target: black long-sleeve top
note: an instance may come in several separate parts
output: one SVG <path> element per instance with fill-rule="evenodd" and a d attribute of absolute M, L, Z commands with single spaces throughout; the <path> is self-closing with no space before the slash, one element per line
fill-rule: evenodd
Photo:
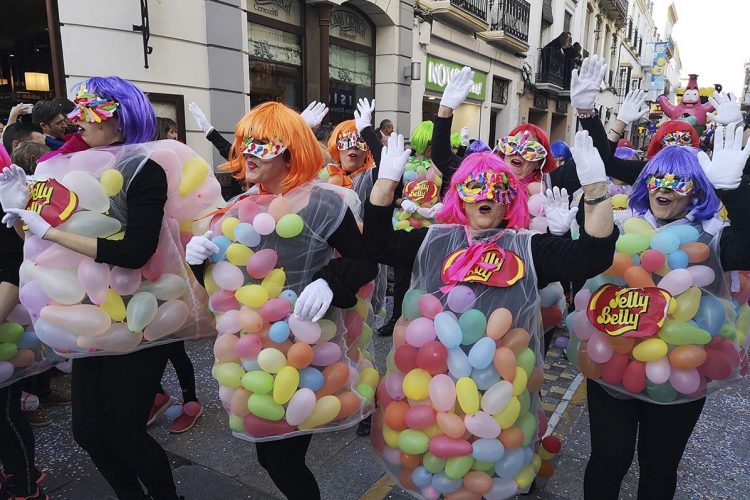
<path fill-rule="evenodd" d="M 603 238 L 590 237 L 582 229 L 580 239 L 572 240 L 547 234 L 536 234 L 531 237 L 531 249 L 538 281 L 537 285 L 540 289 L 550 283 L 558 281 L 570 281 L 589 278 L 604 272 L 611 265 L 619 232 L 616 227 L 610 236 Z M 365 206 L 364 241 L 372 259 L 378 262 L 405 269 L 412 269 L 419 249 L 427 234 L 429 228 L 414 229 L 410 232 L 402 231 L 394 231 L 391 222 L 391 207 L 374 206 L 368 201 Z"/>
<path fill-rule="evenodd" d="M 23 260 L 23 241 L 13 228 L 7 228 L 4 224 L 0 224 L 0 282 L 7 282 L 19 287 L 19 269 Z"/>
<path fill-rule="evenodd" d="M 360 135 L 363 139 L 372 153 L 375 165 L 373 168 L 371 173 L 373 181 L 377 180 L 383 145 L 376 130 L 371 125 L 361 130 Z M 401 198 L 403 188 L 403 184 L 400 180 L 395 191 L 396 195 L 395 198 Z"/>
<path fill-rule="evenodd" d="M 616 143 L 612 143 L 608 140 L 606 132 L 602 122 L 597 116 L 590 118 L 578 118 L 583 129 L 588 131 L 594 146 L 598 151 L 604 163 L 607 175 L 626 183 L 630 185 L 634 185 L 637 178 L 645 166 L 647 161 L 637 160 L 627 160 L 618 158 L 613 155 L 616 148 Z"/>
<path fill-rule="evenodd" d="M 217 131 L 214 127 L 206 136 L 206 137 L 213 145 L 224 159 L 229 160 L 229 155 L 230 149 L 232 144 Z"/>

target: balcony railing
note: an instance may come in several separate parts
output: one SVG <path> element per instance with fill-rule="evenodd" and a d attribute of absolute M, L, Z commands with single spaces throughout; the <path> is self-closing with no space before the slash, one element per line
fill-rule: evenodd
<path fill-rule="evenodd" d="M 530 4 L 524 0 L 491 0 L 491 4 L 497 1 L 497 13 L 494 19 L 490 19 L 490 23 L 492 31 L 502 31 L 524 42 L 528 42 Z M 494 14 L 492 6 L 490 10 Z"/>
<path fill-rule="evenodd" d="M 450 0 L 450 4 L 482 20 L 487 19 L 488 9 L 488 0 Z"/>
<path fill-rule="evenodd" d="M 561 52 L 559 48 L 549 47 L 539 49 L 539 58 L 538 71 L 536 75 L 536 84 L 549 84 L 554 85 L 565 91 L 570 90 L 571 72 L 575 68 L 576 60 L 572 58 L 568 58 Z"/>

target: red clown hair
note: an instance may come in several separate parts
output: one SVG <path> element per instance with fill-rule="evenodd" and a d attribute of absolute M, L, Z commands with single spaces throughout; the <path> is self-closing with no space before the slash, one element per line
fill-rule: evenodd
<path fill-rule="evenodd" d="M 328 151 L 333 162 L 340 165 L 340 152 L 338 149 L 338 139 L 343 135 L 352 132 L 357 132 L 355 122 L 354 120 L 346 120 L 337 125 L 332 132 L 327 144 Z M 371 169 L 374 165 L 374 160 L 371 152 L 368 147 L 366 158 L 363 167 L 364 170 Z"/>
<path fill-rule="evenodd" d="M 547 153 L 542 169 L 542 173 L 549 173 L 556 169 L 557 167 L 554 156 L 552 153 L 549 139 L 544 130 L 537 126 L 529 123 L 524 123 L 512 129 L 508 135 L 514 136 L 520 133 L 528 131 L 531 139 L 533 139 L 540 143 L 545 149 Z M 540 179 L 532 179 L 536 181 Z"/>
<path fill-rule="evenodd" d="M 674 132 L 688 132 L 691 137 L 691 146 L 695 148 L 700 148 L 700 137 L 694 127 L 682 120 L 670 120 L 661 124 L 652 138 L 649 144 L 646 154 L 647 158 L 651 158 L 661 151 L 665 146 L 662 141 L 663 137 L 668 134 Z"/>

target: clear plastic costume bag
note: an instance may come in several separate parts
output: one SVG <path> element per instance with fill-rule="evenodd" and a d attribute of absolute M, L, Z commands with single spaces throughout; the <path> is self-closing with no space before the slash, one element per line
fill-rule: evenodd
<path fill-rule="evenodd" d="M 6 322 L 0 325 L 0 388 L 8 386 L 18 381 L 47 370 L 62 360 L 40 341 L 33 330 L 31 317 L 26 309 L 19 303 L 9 314 Z"/>
<path fill-rule="evenodd" d="M 207 163 L 188 147 L 175 141 L 161 141 L 156 143 L 100 148 L 55 157 L 38 165 L 28 208 L 39 212 L 48 222 L 62 230 L 97 238 L 122 239 L 127 223 L 127 190 L 134 177 L 144 168 L 159 168 L 145 163 L 149 158 L 158 163 L 167 173 L 168 197 L 156 252 L 142 269 L 127 269 L 96 262 L 92 259 L 30 234 L 25 235 L 24 261 L 21 267 L 21 301 L 30 312 L 38 338 L 63 356 L 72 358 L 96 355 L 119 354 L 169 342 L 216 336 L 212 320 L 206 308 L 207 296 L 185 264 L 183 242 L 192 235 L 193 220 L 221 205 L 220 186 Z"/>
<path fill-rule="evenodd" d="M 493 498 L 508 498 L 529 487 L 543 462 L 537 454 L 539 438 L 546 430 L 546 421 L 539 397 L 539 390 L 543 382 L 541 347 L 542 337 L 536 276 L 530 249 L 531 233 L 491 230 L 474 242 L 495 242 L 500 249 L 483 249 L 463 281 L 445 293 L 443 274 L 451 263 L 462 257 L 458 252 L 469 247 L 464 225 L 433 225 L 421 247 L 414 266 L 411 287 L 404 300 L 402 317 L 394 330 L 394 345 L 387 358 L 387 372 L 377 390 L 378 406 L 371 435 L 373 445 L 388 471 L 402 487 L 419 496 L 433 498 L 455 492 L 473 480 L 492 486 Z"/>
<path fill-rule="evenodd" d="M 229 425 L 236 437 L 252 441 L 276 440 L 305 433 L 330 431 L 352 426 L 371 413 L 378 374 L 373 364 L 372 315 L 369 302 L 372 285 L 362 287 L 356 307 L 346 310 L 331 307 L 319 322 L 302 321 L 291 315 L 296 298 L 312 280 L 315 273 L 332 259 L 335 252 L 326 241 L 339 226 L 347 210 L 344 197 L 350 190 L 316 182 L 295 188 L 282 196 L 254 194 L 241 196 L 230 202 L 228 210 L 211 222 L 219 252 L 213 256 L 204 276 L 219 334 L 214 349 L 216 360 L 212 373 L 220 385 L 219 396 L 229 416 Z"/>
<path fill-rule="evenodd" d="M 412 157 L 407 163 L 402 177 L 403 187 L 402 197 L 413 202 L 419 207 L 417 212 L 410 214 L 405 212 L 400 208 L 394 209 L 393 221 L 394 229 L 410 231 L 415 228 L 426 227 L 433 224 L 433 219 L 424 215 L 419 211 L 428 209 L 440 202 L 440 190 L 443 181 L 442 176 L 438 169 L 432 164 L 431 160 Z"/>
<path fill-rule="evenodd" d="M 717 219 L 700 223 L 674 222 L 656 229 L 645 218 L 631 218 L 624 222 L 612 265 L 607 272 L 588 281 L 575 298 L 576 310 L 565 319 L 572 333 L 568 351 L 569 358 L 578 365 L 584 375 L 620 393 L 659 404 L 676 404 L 696 400 L 741 377 L 741 346 L 750 322 L 750 308 L 733 303 L 719 259 L 719 245 L 722 223 Z"/>

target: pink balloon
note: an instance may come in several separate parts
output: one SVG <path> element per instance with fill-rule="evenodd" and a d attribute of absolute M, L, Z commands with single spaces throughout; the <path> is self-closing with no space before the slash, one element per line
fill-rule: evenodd
<path fill-rule="evenodd" d="M 294 394 L 288 403 L 286 411 L 286 419 L 289 424 L 295 426 L 303 422 L 313 411 L 316 401 L 315 393 L 310 388 L 301 388 Z"/>
<path fill-rule="evenodd" d="M 238 358 L 251 358 L 257 356 L 262 347 L 262 341 L 258 335 L 254 334 L 248 334 L 241 336 L 235 345 L 235 353 Z"/>
<path fill-rule="evenodd" d="M 535 194 L 528 198 L 527 204 L 530 217 L 536 217 L 542 215 L 544 210 L 544 196 L 541 194 Z"/>
<path fill-rule="evenodd" d="M 413 429 L 426 429 L 432 426 L 436 421 L 436 411 L 430 406 L 425 405 L 423 406 L 419 405 L 411 408 L 406 412 L 405 419 L 407 426 Z"/>
<path fill-rule="evenodd" d="M 30 313 L 38 315 L 41 309 L 49 304 L 51 300 L 44 292 L 38 282 L 31 282 L 22 286 L 19 292 L 19 299 L 22 305 L 28 309 Z"/>
<path fill-rule="evenodd" d="M 419 298 L 418 302 L 418 306 L 420 313 L 424 316 L 428 318 L 433 319 L 438 313 L 443 311 L 443 307 L 441 301 L 434 296 L 430 294 L 424 294 Z"/>
<path fill-rule="evenodd" d="M 589 339 L 595 333 L 600 333 L 589 321 L 585 311 L 579 311 L 574 314 L 573 326 L 575 334 L 580 340 L 585 341 Z"/>
<path fill-rule="evenodd" d="M 216 324 L 216 329 L 218 334 L 221 335 L 229 334 L 239 332 L 240 328 L 239 319 L 239 311 L 235 310 L 229 310 L 217 317 Z"/>
<path fill-rule="evenodd" d="M 396 465 L 400 465 L 400 457 L 401 453 L 399 449 L 397 449 L 387 446 L 385 446 L 383 450 L 383 458 L 389 463 Z"/>
<path fill-rule="evenodd" d="M 429 397 L 432 404 L 438 411 L 447 412 L 452 409 L 456 399 L 456 394 L 455 385 L 450 376 L 443 374 L 437 374 L 431 380 L 429 386 Z"/>
<path fill-rule="evenodd" d="M 91 350 L 98 350 L 110 352 L 127 352 L 136 348 L 140 343 L 142 339 L 142 333 L 134 333 L 130 331 L 125 323 L 117 323 L 101 336 L 95 337 L 81 336 L 76 339 L 77 346 Z"/>
<path fill-rule="evenodd" d="M 693 282 L 693 276 L 691 272 L 686 269 L 674 269 L 661 279 L 657 286 L 669 292 L 674 296 L 676 296 L 682 293 L 692 286 Z"/>
<path fill-rule="evenodd" d="M 696 368 L 684 370 L 672 368 L 669 378 L 670 383 L 674 389 L 683 394 L 688 395 L 695 393 L 699 388 L 701 384 L 701 376 Z"/>
<path fill-rule="evenodd" d="M 709 285 L 714 282 L 715 278 L 715 273 L 712 268 L 702 265 L 695 265 L 687 268 L 687 270 L 691 275 L 693 279 L 693 285 L 699 287 L 705 287 Z"/>
<path fill-rule="evenodd" d="M 226 362 L 233 362 L 238 360 L 235 351 L 235 347 L 238 337 L 232 334 L 226 334 L 224 335 L 220 335 L 215 341 L 213 350 L 216 361 L 223 363 Z"/>
<path fill-rule="evenodd" d="M 211 271 L 211 275 L 216 285 L 222 289 L 234 291 L 242 287 L 244 280 L 244 276 L 240 268 L 226 261 L 221 261 L 214 264 Z"/>
<path fill-rule="evenodd" d="M 21 304 L 17 304 L 11 311 L 8 315 L 7 320 L 8 322 L 17 323 L 25 326 L 30 325 L 32 321 L 29 313 L 27 309 Z"/>
<path fill-rule="evenodd" d="M 313 344 L 320 339 L 322 332 L 320 325 L 312 321 L 302 320 L 295 315 L 290 316 L 288 321 L 290 329 L 297 339 L 299 341 L 309 344 Z M 329 344 L 337 348 L 340 356 L 340 348 L 335 344 L 329 343 L 325 343 L 321 345 Z M 338 359 L 338 356 L 334 361 L 319 366 L 327 366 Z M 319 364 L 315 362 L 315 355 L 313 359 L 313 364 Z M 332 349 L 331 346 L 325 349 Z M 326 356 L 324 359 L 328 359 Z"/>
<path fill-rule="evenodd" d="M 252 223 L 256 215 L 257 215 L 261 212 L 261 208 L 255 202 L 248 198 L 247 198 L 237 203 L 238 211 L 238 215 L 237 215 L 241 222 L 248 223 Z"/>
<path fill-rule="evenodd" d="M 472 307 L 476 299 L 476 294 L 472 289 L 464 285 L 458 285 L 448 292 L 447 304 L 451 311 L 459 314 L 464 312 Z"/>
<path fill-rule="evenodd" d="M 143 335 L 146 340 L 151 341 L 168 336 L 179 330 L 186 323 L 189 313 L 188 305 L 183 301 L 179 299 L 172 299 L 160 305 L 154 318 L 144 330 Z"/>
<path fill-rule="evenodd" d="M 67 249 L 59 245 L 52 245 L 37 256 L 35 263 L 40 266 L 46 268 L 65 269 L 78 267 L 81 262 L 88 258 L 84 255 Z"/>
<path fill-rule="evenodd" d="M 394 400 L 401 400 L 405 398 L 403 390 L 403 383 L 404 375 L 398 371 L 393 373 L 389 374 L 385 377 L 384 381 L 386 393 Z"/>
<path fill-rule="evenodd" d="M 92 303 L 99 305 L 106 300 L 108 288 L 110 284 L 110 269 L 108 265 L 103 263 L 98 263 L 91 259 L 85 259 L 80 264 L 78 268 L 78 279 L 86 291 Z"/>
<path fill-rule="evenodd" d="M 325 342 L 313 347 L 313 354 L 312 365 L 319 366 L 328 366 L 338 361 L 341 357 L 342 353 L 341 349 L 337 344 L 330 342 Z"/>
<path fill-rule="evenodd" d="M 275 230 L 276 222 L 274 218 L 270 214 L 266 213 L 258 213 L 254 218 L 252 224 L 257 233 L 263 236 L 271 234 Z"/>
<path fill-rule="evenodd" d="M 588 354 L 592 361 L 602 364 L 607 362 L 612 356 L 614 352 L 606 337 L 602 332 L 596 331 L 591 336 L 588 341 Z"/>
<path fill-rule="evenodd" d="M 670 379 L 671 367 L 668 358 L 666 356 L 656 361 L 646 362 L 646 375 L 649 381 L 655 384 L 661 384 Z"/>
<path fill-rule="evenodd" d="M 52 324 L 60 327 L 75 335 L 86 336 L 98 336 L 103 334 L 110 328 L 111 322 L 110 316 L 103 310 L 96 306 L 87 304 L 79 304 L 68 306 L 55 306 L 49 305 L 41 309 L 40 317 Z"/>
<path fill-rule="evenodd" d="M 418 348 L 436 339 L 436 330 L 432 319 L 421 317 L 413 320 L 409 323 L 406 329 L 405 336 L 406 341 L 408 344 Z"/>
<path fill-rule="evenodd" d="M 473 415 L 466 415 L 464 418 L 464 423 L 468 431 L 472 434 L 480 438 L 486 438 L 493 439 L 499 436 L 501 431 L 499 423 L 489 414 L 481 410 Z"/>
<path fill-rule="evenodd" d="M 454 439 L 444 435 L 436 435 L 429 440 L 429 452 L 439 458 L 448 458 L 466 455 L 470 455 L 472 452 L 472 444 L 468 441 L 461 439 Z"/>
<path fill-rule="evenodd" d="M 276 251 L 272 249 L 263 249 L 253 254 L 250 258 L 246 266 L 247 272 L 252 278 L 259 279 L 263 278 L 276 266 L 278 259 L 278 255 Z"/>
<path fill-rule="evenodd" d="M 586 288 L 582 288 L 576 295 L 574 300 L 575 306 L 576 311 L 586 311 L 589 302 L 591 297 L 591 292 Z"/>
<path fill-rule="evenodd" d="M 230 310 L 239 308 L 239 304 L 236 299 L 234 292 L 224 290 L 220 290 L 211 295 L 209 300 L 209 304 L 212 311 L 222 313 Z"/>
<path fill-rule="evenodd" d="M 546 217 L 542 216 L 537 216 L 532 218 L 529 225 L 529 230 L 542 233 L 546 233 L 548 225 L 547 226 L 547 221 Z"/>
<path fill-rule="evenodd" d="M 112 268 L 110 279 L 110 285 L 113 290 L 123 297 L 125 296 L 132 295 L 139 287 L 141 283 L 141 274 L 139 270 L 135 269 L 128 269 L 116 266 Z"/>
<path fill-rule="evenodd" d="M 653 249 L 647 249 L 641 256 L 641 267 L 650 273 L 654 273 L 662 269 L 665 263 L 666 259 L 663 253 L 657 250 Z"/>
<path fill-rule="evenodd" d="M 421 495 L 427 500 L 435 500 L 440 499 L 441 493 L 437 491 L 433 486 L 427 486 L 420 489 Z"/>
<path fill-rule="evenodd" d="M 260 310 L 261 315 L 266 322 L 275 322 L 286 318 L 291 312 L 291 303 L 285 299 L 279 298 L 272 298 L 263 305 Z"/>
<path fill-rule="evenodd" d="M 27 234 L 26 238 L 25 238 L 23 247 L 24 257 L 26 260 L 35 261 L 38 257 L 42 253 L 53 245 L 53 243 L 42 239 L 34 235 Z"/>

